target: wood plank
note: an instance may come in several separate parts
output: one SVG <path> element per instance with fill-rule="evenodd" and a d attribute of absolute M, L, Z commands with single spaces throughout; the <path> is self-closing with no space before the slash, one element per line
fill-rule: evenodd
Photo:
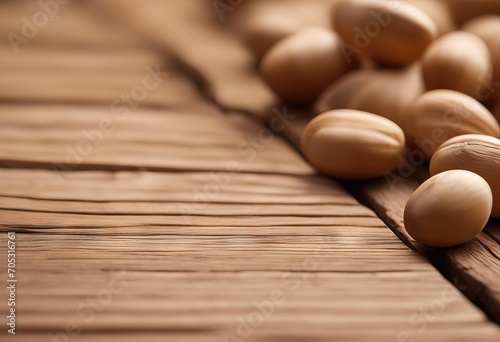
<path fill-rule="evenodd" d="M 231 120 L 206 103 L 189 109 L 167 110 L 140 108 L 132 109 L 126 114 L 101 106 L 49 105 L 45 106 L 31 105 L 0 105 L 0 159 L 4 166 L 46 168 L 55 170 L 54 174 L 60 178 L 73 170 L 112 169 L 187 170 L 222 171 L 230 172 L 241 171 L 298 174 L 314 174 L 312 168 L 304 162 L 297 153 L 284 153 L 288 146 L 281 138 L 272 136 L 261 139 L 262 127 L 245 118 L 240 118 L 238 125 L 246 121 L 245 129 L 237 130 Z M 107 128 L 102 128 L 103 121 L 107 123 Z M 199 125 L 192 125 L 195 120 Z"/>
<path fill-rule="evenodd" d="M 349 196 L 345 196 L 345 190 L 336 183 L 328 179 L 314 176 L 302 176 L 282 174 L 266 174 L 264 178 L 257 174 L 235 172 L 230 174 L 230 180 L 226 186 L 217 179 L 224 179 L 225 173 L 189 172 L 152 173 L 145 170 L 139 172 L 130 172 L 124 171 L 111 173 L 102 171 L 74 172 L 68 173 L 62 183 L 50 172 L 42 170 L 0 169 L 0 194 L 6 197 L 42 199 L 60 201 L 108 202 L 139 201 L 148 203 L 155 202 L 172 202 L 195 203 L 199 200 L 207 205 L 211 203 L 243 203 L 255 205 L 262 204 L 337 204 L 355 205 L 359 202 Z M 221 184 L 218 191 L 212 195 L 204 190 L 212 190 L 207 186 Z M 199 192 L 209 200 L 204 201 L 196 196 Z"/>
<path fill-rule="evenodd" d="M 32 334 L 36 332 L 46 335 L 65 331 L 61 322 L 72 321 L 86 332 L 75 337 L 76 341 L 98 340 L 105 335 L 107 340 L 116 334 L 127 332 L 131 336 L 156 340 L 161 336 L 175 338 L 180 333 L 187 340 L 192 336 L 202 335 L 209 339 L 223 340 L 224 334 L 228 333 L 236 335 L 240 320 L 245 320 L 257 311 L 255 304 L 268 303 L 272 293 L 282 294 L 282 299 L 273 305 L 273 312 L 252 330 L 250 341 L 287 340 L 305 340 L 315 335 L 315 341 L 330 341 L 334 338 L 351 341 L 368 340 L 382 341 L 397 339 L 399 333 L 407 333 L 416 340 L 429 341 L 447 341 L 452 334 L 456 341 L 465 341 L 475 333 L 477 341 L 492 341 L 497 336 L 495 327 L 485 330 L 476 316 L 469 313 L 467 303 L 455 300 L 453 296 L 449 296 L 449 303 L 437 314 L 434 320 L 420 330 L 421 326 L 410 322 L 408 318 L 419 313 L 413 308 L 424 303 L 428 304 L 447 294 L 450 288 L 439 282 L 434 282 L 433 272 L 407 273 L 382 273 L 360 274 L 295 272 L 291 273 L 273 272 L 217 273 L 212 272 L 180 273 L 174 272 L 156 273 L 118 270 L 95 273 L 68 272 L 66 279 L 52 273 L 44 277 L 32 277 L 23 279 L 26 288 L 24 298 L 20 303 L 25 313 L 25 322 Z M 112 278 L 123 282 L 123 288 L 115 291 L 110 302 L 92 317 L 84 304 L 81 317 L 75 315 L 76 307 L 90 299 L 95 298 L 102 289 L 107 289 Z M 50 305 L 54 298 L 60 298 L 50 315 L 39 309 Z M 394 301 L 394 297 L 409 304 L 403 308 Z M 59 292 L 54 289 L 54 284 L 61 284 L 63 289 L 72 289 Z M 331 298 L 332 293 L 343 293 L 349 296 Z M 414 283 L 420 284 L 420 291 L 415 291 Z M 362 299 L 353 303 L 351 296 Z M 385 315 L 380 315 L 382 307 Z M 142 315 L 137 316 L 138 309 Z"/>
<path fill-rule="evenodd" d="M 0 48 L 0 58 L 2 59 L 0 85 L 0 100 L 4 102 L 27 103 L 52 103 L 103 104 L 113 113 L 126 113 L 127 107 L 130 111 L 142 107 L 179 108 L 196 103 L 198 91 L 178 69 L 173 61 L 166 56 L 161 56 L 156 52 L 144 49 L 129 52 L 117 49 L 100 51 L 62 48 L 39 47 L 28 45 L 24 49 L 22 54 L 16 55 L 8 48 Z M 157 78 L 152 78 L 151 71 L 159 70 Z M 148 88 L 144 88 L 145 81 Z"/>
<path fill-rule="evenodd" d="M 154 230 L 154 235 L 144 236 L 140 232 L 134 236 L 103 236 L 75 234 L 71 235 L 52 228 L 45 234 L 18 234 L 24 260 L 17 268 L 17 273 L 37 274 L 40 269 L 50 272 L 68 269 L 88 273 L 102 268 L 102 260 L 106 260 L 105 267 L 109 269 L 124 269 L 145 272 L 199 272 L 203 271 L 220 272 L 277 271 L 291 271 L 293 266 L 302 264 L 304 260 L 314 262 L 314 272 L 344 272 L 349 273 L 392 272 L 418 272 L 432 269 L 425 261 L 417 258 L 396 240 L 390 240 L 390 232 L 383 233 L 385 227 L 365 227 L 355 225 L 345 230 L 343 236 L 330 229 L 331 236 L 309 236 L 305 235 L 287 236 L 286 229 L 282 229 L 282 234 L 267 237 L 260 228 L 260 235 L 248 236 L 245 231 L 241 236 L 233 234 L 222 236 L 201 235 L 205 229 L 199 229 L 199 235 L 184 235 L 180 226 L 174 234 L 163 235 L 162 226 Z M 40 227 L 36 221 L 21 223 L 25 227 Z M 372 240 L 366 237 L 374 230 L 378 235 L 372 234 Z M 7 224 L 11 229 L 15 229 L 16 225 Z M 80 226 L 87 227 L 86 222 L 82 221 Z M 68 229 L 78 230 L 70 225 Z M 350 244 L 344 243 L 345 239 L 349 240 Z M 64 215 L 60 215 L 61 220 L 65 219 Z M 106 222 L 101 225 L 106 228 Z M 133 228 L 133 223 L 127 223 Z M 336 223 L 334 219 L 331 227 Z"/>

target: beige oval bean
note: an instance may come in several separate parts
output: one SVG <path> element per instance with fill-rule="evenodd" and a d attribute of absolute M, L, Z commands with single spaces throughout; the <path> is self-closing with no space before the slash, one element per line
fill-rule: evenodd
<path fill-rule="evenodd" d="M 489 85 L 492 79 L 493 69 L 491 57 L 487 46 L 481 39 L 467 32 L 454 32 L 445 35 L 439 38 L 431 44 L 425 52 L 422 59 L 423 75 L 426 86 L 428 90 L 439 89 L 449 89 L 458 91 L 475 98 L 480 97 L 484 88 L 484 84 Z"/>
<path fill-rule="evenodd" d="M 243 39 L 249 48 L 259 60 L 276 42 L 277 42 L 283 38 L 292 34 L 300 30 L 300 25 L 292 18 L 286 16 L 268 15 L 264 15 L 260 16 L 257 16 L 250 21 L 243 35 Z"/>
<path fill-rule="evenodd" d="M 496 0 L 443 0 L 449 7 L 455 22 L 459 26 L 469 20 L 473 18 L 481 15 L 492 14 L 500 14 L 500 1 Z"/>
<path fill-rule="evenodd" d="M 409 2 L 422 10 L 434 21 L 438 28 L 439 36 L 443 35 L 450 32 L 454 31 L 456 28 L 452 14 L 447 4 L 441 0 L 408 0 Z"/>
<path fill-rule="evenodd" d="M 357 65 L 346 61 L 340 49 L 341 42 L 338 36 L 330 30 L 319 28 L 307 28 L 280 41 L 270 49 L 263 59 L 260 68 L 262 77 L 273 91 L 284 100 L 292 102 L 305 103 L 312 102 L 335 80 Z"/>
<path fill-rule="evenodd" d="M 362 69 L 353 71 L 343 76 L 329 86 L 321 95 L 314 104 L 314 109 L 316 113 L 320 113 L 335 109 L 359 109 L 352 107 L 353 100 L 360 90 L 377 78 L 378 71 L 373 69 Z"/>
<path fill-rule="evenodd" d="M 232 25 L 232 29 L 240 34 L 247 46 L 254 54 L 260 60 L 270 48 L 280 40 L 305 28 L 313 26 L 329 28 L 328 11 L 329 5 L 323 1 L 313 0 L 308 2 L 300 1 L 287 1 L 286 7 L 280 1 L 259 1 L 247 3 L 241 10 L 245 11 L 238 19 L 238 13 L 235 13 L 236 21 Z"/>
<path fill-rule="evenodd" d="M 303 133 L 301 141 L 302 152 L 309 162 L 321 172 L 334 177 L 349 179 L 358 179 L 378 177 L 391 170 L 397 165 L 399 157 L 404 148 L 405 142 L 404 134 L 400 127 L 389 120 L 377 115 L 360 111 L 345 109 L 331 111 L 321 114 L 312 120 L 306 127 Z"/>
<path fill-rule="evenodd" d="M 401 65 L 407 65 L 419 59 L 425 49 L 438 35 L 438 28 L 429 16 L 418 7 L 402 1 L 366 0 L 339 1 L 334 8 L 333 14 L 334 28 L 348 45 L 344 47 L 347 56 L 353 57 L 364 54 L 377 61 L 388 64 Z"/>
<path fill-rule="evenodd" d="M 344 108 L 360 110 L 383 116 L 401 126 L 404 124 L 404 119 L 407 114 L 409 106 L 423 93 L 425 89 L 422 78 L 420 65 L 417 63 L 403 69 L 389 70 L 362 70 L 351 72 L 340 79 L 327 89 L 318 100 L 315 105 L 315 109 L 319 112 L 323 112 L 328 110 Z"/>
<path fill-rule="evenodd" d="M 481 134 L 490 135 L 496 137 L 500 137 L 500 127 L 498 123 L 489 111 L 481 104 L 472 98 L 468 96 L 458 92 L 450 90 L 435 90 L 423 94 L 410 106 L 405 126 L 405 130 L 409 144 L 413 147 L 418 147 L 429 158 L 433 155 L 437 147 L 449 139 L 456 136 L 466 134 Z"/>
<path fill-rule="evenodd" d="M 493 206 L 492 215 L 500 218 L 500 139 L 484 135 L 463 135 L 451 139 L 442 144 L 433 156 L 430 165 L 430 174 L 435 175 L 442 172 L 454 169 L 461 169 L 473 172 L 481 176 L 488 182 L 493 194 Z"/>
<path fill-rule="evenodd" d="M 471 240 L 482 231 L 489 219 L 492 207 L 492 192 L 487 182 L 477 174 L 463 170 L 451 170 L 439 174 L 426 181 L 416 190 L 407 203 L 404 213 L 404 221 L 406 230 L 410 236 L 423 245 L 431 247 L 449 247 L 465 243 Z"/>
<path fill-rule="evenodd" d="M 500 15 L 487 15 L 478 17 L 466 23 L 462 28 L 462 29 L 479 37 L 486 43 L 493 61 L 493 82 L 491 85 L 485 84 L 481 93 L 481 100 L 485 100 L 491 97 L 493 101 L 500 101 Z"/>

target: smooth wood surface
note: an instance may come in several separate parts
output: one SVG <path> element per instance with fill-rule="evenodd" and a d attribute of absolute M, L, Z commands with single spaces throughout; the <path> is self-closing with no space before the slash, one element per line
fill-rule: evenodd
<path fill-rule="evenodd" d="M 0 68 L 6 75 L 0 87 L 0 245 L 5 247 L 8 230 L 17 232 L 18 322 L 16 337 L 0 330 L 1 341 L 392 341 L 498 341 L 500 329 L 459 292 L 472 284 L 458 279 L 450 283 L 423 257 L 406 246 L 371 209 L 359 203 L 339 182 L 317 175 L 287 140 L 271 132 L 260 120 L 283 110 L 250 67 L 254 63 L 240 42 L 219 26 L 210 2 L 171 1 L 101 3 L 101 8 L 73 1 L 60 9 L 69 30 L 48 31 L 21 50 L 19 57 L 9 54 L 9 46 L 2 46 Z M 160 63 L 170 75 L 123 119 L 111 110 L 111 102 L 141 83 L 147 66 Z M 59 174 L 52 169 L 54 164 L 67 163 L 67 147 L 74 148 L 85 138 L 82 132 L 95 130 L 103 119 L 111 119 L 116 127 L 71 169 Z M 0 10 L 14 17 L 33 11 L 33 6 L 10 1 L 0 4 Z M 124 31 L 137 33 L 118 37 L 101 21 L 104 12 Z M 300 132 L 300 126 L 291 123 L 284 134 L 290 138 Z M 17 29 L 18 22 L 11 20 L 1 23 L 6 30 Z M 0 290 L 0 303 L 7 303 L 7 290 Z M 70 29 L 74 23 L 82 23 L 74 37 Z M 6 268 L 1 265 L 0 278 L 6 279 Z M 0 315 L 6 316 L 6 305 L 0 304 Z M 6 260 L 5 249 L 0 249 L 0 260 Z"/>

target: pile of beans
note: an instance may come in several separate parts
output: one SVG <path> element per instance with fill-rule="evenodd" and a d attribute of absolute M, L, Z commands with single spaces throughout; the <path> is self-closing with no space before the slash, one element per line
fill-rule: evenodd
<path fill-rule="evenodd" d="M 310 25 L 301 27 L 280 27 L 280 19 L 257 22 L 247 34 L 255 42 L 257 36 L 265 42 L 265 49 L 261 44 L 255 54 L 260 60 L 260 73 L 267 85 L 286 102 L 310 105 L 320 114 L 305 126 L 300 147 L 306 159 L 321 173 L 343 179 L 361 179 L 379 177 L 395 172 L 403 159 L 429 163 L 431 178 L 422 184 L 410 198 L 405 208 L 404 219 L 406 230 L 417 242 L 433 247 L 455 246 L 471 240 L 484 228 L 491 216 L 500 218 L 500 54 L 500 0 L 333 0 L 332 4 L 331 27 Z"/>

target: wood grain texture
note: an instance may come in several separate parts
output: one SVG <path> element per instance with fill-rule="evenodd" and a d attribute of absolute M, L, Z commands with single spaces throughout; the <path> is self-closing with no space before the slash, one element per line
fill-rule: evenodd
<path fill-rule="evenodd" d="M 265 140 L 269 130 L 260 122 L 232 110 L 257 111 L 271 104 L 282 111 L 265 89 L 253 92 L 260 82 L 253 69 L 239 70 L 252 61 L 235 38 L 229 38 L 214 25 L 210 2 L 172 1 L 120 2 L 111 16 L 134 22 L 128 27 L 144 34 L 132 44 L 117 37 L 108 48 L 91 49 L 79 55 L 79 46 L 92 46 L 92 36 L 103 28 L 94 21 L 102 12 L 75 1 L 63 7 L 81 14 L 85 29 L 73 45 L 67 41 L 71 34 L 49 31 L 35 43 L 28 56 L 15 58 L 7 54 L 3 68 L 13 87 L 3 82 L 0 114 L 0 247 L 6 244 L 6 231 L 16 231 L 19 317 L 17 336 L 0 331 L 1 341 L 242 341 L 448 341 L 498 341 L 500 330 L 422 257 L 403 244 L 372 211 L 358 202 L 337 182 L 317 175 L 288 143 L 275 134 Z M 137 85 L 146 64 L 160 62 L 171 67 L 170 83 L 149 96 L 123 120 L 110 110 L 110 100 Z M 84 130 L 94 130 L 107 117 L 117 125 L 90 153 L 61 177 L 51 169 L 53 162 L 66 162 L 66 148 L 78 146 Z M 12 17 L 27 12 L 24 6 L 11 1 Z M 6 303 L 6 290 L 0 290 L 0 303 Z M 227 162 L 236 162 L 239 167 L 228 171 Z M 119 58 L 128 45 L 134 52 Z M 290 124 L 287 135 L 301 128 Z M 469 283 L 455 282 L 459 288 L 473 286 Z M 234 58 L 226 64 L 222 51 Z M 6 260 L 5 249 L 0 248 L 0 260 Z M 0 305 L 0 314 L 6 317 L 6 305 Z M 213 90 L 202 87 L 208 81 L 213 82 Z M 0 279 L 8 277 L 2 265 Z M 275 113 L 267 109 L 260 117 Z M 143 43 L 153 44 L 145 48 L 137 47 Z"/>
<path fill-rule="evenodd" d="M 440 249 L 421 246 L 408 236 L 404 228 L 403 216 L 405 203 L 420 184 L 419 179 L 413 176 L 395 187 L 391 187 L 385 180 L 380 180 L 366 183 L 361 186 L 354 186 L 360 199 L 374 209 L 385 222 L 389 224 L 400 238 L 413 248 L 424 253 L 437 268 L 450 279 L 457 279 L 474 285 L 462 290 L 466 295 L 475 303 L 487 312 L 490 317 L 497 322 L 500 322 L 500 287 L 498 283 L 500 276 L 500 248 L 499 241 L 492 238 L 498 234 L 499 226 L 498 220 L 491 220 L 483 232 L 478 235 L 474 240 L 466 244 L 454 247 Z"/>
<path fill-rule="evenodd" d="M 344 183 L 358 198 L 376 211 L 402 241 L 410 247 L 423 253 L 451 280 L 456 278 L 476 285 L 461 290 L 475 303 L 485 310 L 496 323 L 500 322 L 500 294 L 498 283 L 500 276 L 500 245 L 492 237 L 498 237 L 498 222 L 493 222 L 471 243 L 449 249 L 427 249 L 415 243 L 406 233 L 402 219 L 405 203 L 414 190 L 425 180 L 425 170 L 417 167 L 410 177 L 402 177 L 403 181 L 392 184 L 384 179 L 366 182 Z M 203 21 L 203 35 L 212 35 L 225 36 L 224 43 L 214 40 L 213 45 L 225 50 L 229 44 L 233 45 L 228 51 L 238 51 L 238 53 L 230 53 L 219 56 L 220 64 L 229 63 L 233 68 L 229 70 L 222 70 L 215 76 L 208 71 L 210 65 L 195 57 L 184 61 L 205 81 L 208 93 L 216 89 L 222 89 L 227 83 L 227 75 L 237 72 L 240 78 L 245 76 L 248 72 L 250 53 L 243 53 L 244 47 L 241 42 L 235 42 L 234 35 L 229 31 L 213 16 L 212 20 Z M 232 96 L 230 102 L 221 97 L 213 96 L 214 100 L 223 108 L 239 108 L 262 119 L 269 124 L 270 116 L 269 104 L 265 101 L 259 102 L 260 110 L 251 109 L 245 106 L 247 96 Z M 293 121 L 287 126 L 283 135 L 297 148 L 302 130 L 309 119 L 297 115 L 298 119 Z M 121 15 L 139 30 L 158 31 L 164 26 L 161 22 L 150 22 L 146 25 L 142 25 L 125 14 Z M 254 69 L 255 74 L 249 78 L 250 82 L 244 82 L 249 88 L 245 92 L 260 94 L 268 89 L 260 83 L 253 81 L 258 72 Z M 182 56 L 185 50 L 197 49 L 194 45 L 180 42 L 180 46 L 174 45 L 174 52 Z M 192 39 L 197 36 L 201 38 L 202 34 L 194 29 Z M 307 109 L 301 108 L 297 112 L 303 116 Z M 161 39 L 156 39 L 158 44 L 169 44 Z M 201 23 L 196 30 L 201 31 Z M 275 102 L 274 107 L 282 106 Z M 200 56 L 196 52 L 192 56 Z M 237 10 L 243 11 L 242 7 Z"/>
<path fill-rule="evenodd" d="M 163 336 L 188 340 L 202 339 L 223 341 L 226 336 L 237 336 L 240 322 L 259 314 L 255 305 L 267 305 L 273 293 L 283 297 L 272 306 L 272 313 L 253 327 L 246 341 L 303 340 L 391 340 L 407 334 L 417 341 L 457 341 L 475 338 L 480 341 L 493 341 L 499 336 L 497 330 L 423 259 L 403 245 L 371 211 L 358 203 L 337 184 L 317 176 L 237 174 L 223 193 L 200 212 L 189 199 L 193 189 L 209 179 L 205 173 L 97 172 L 72 172 L 61 184 L 49 171 L 5 169 L 0 172 L 0 238 L 5 244 L 5 231 L 16 230 L 18 243 L 19 305 L 23 319 L 22 336 L 40 337 L 63 332 L 68 321 L 83 329 L 73 340 L 85 341 L 92 337 L 96 342 L 124 334 L 154 341 Z M 280 197 L 278 203 L 264 206 L 260 203 L 274 194 Z M 436 304 L 440 309 L 423 313 Z"/>
<path fill-rule="evenodd" d="M 0 46 L 13 52 L 11 40 L 6 36 L 11 32 L 23 38 L 23 27 L 26 21 L 37 23 L 34 30 L 26 30 L 28 42 L 19 44 L 17 56 L 23 55 L 26 48 L 34 46 L 42 48 L 50 47 L 57 48 L 73 48 L 83 52 L 87 49 L 119 49 L 125 54 L 145 47 L 145 42 L 138 38 L 134 31 L 113 21 L 110 17 L 106 18 L 86 14 L 83 4 L 76 0 L 68 1 L 65 5 L 62 0 L 58 6 L 48 6 L 50 13 L 40 6 L 40 2 L 36 0 L 17 1 L 7 0 L 0 3 L 0 12 L 5 14 L 0 22 L 0 31 L 5 39 L 0 39 Z"/>
<path fill-rule="evenodd" d="M 145 168 L 151 170 L 191 170 L 304 174 L 314 174 L 313 170 L 295 153 L 284 153 L 289 147 L 278 137 L 260 139 L 262 128 L 248 119 L 240 118 L 239 122 L 246 121 L 245 129 L 237 130 L 231 120 L 206 103 L 183 110 L 169 111 L 157 109 L 129 108 L 127 112 L 113 110 L 106 106 L 10 105 L 0 105 L 0 159 L 4 165 L 55 169 L 54 174 L 61 178 L 69 171 L 84 169 L 136 169 Z M 111 128 L 101 129 L 102 122 L 108 122 Z"/>
<path fill-rule="evenodd" d="M 24 299 L 20 304 L 24 311 L 26 325 L 31 329 L 26 335 L 36 337 L 60 334 L 62 322 L 71 321 L 87 333 L 75 336 L 74 341 L 104 340 L 128 336 L 128 340 L 136 339 L 158 341 L 166 337 L 176 340 L 212 340 L 223 341 L 225 337 L 237 336 L 239 322 L 253 316 L 257 317 L 245 340 L 254 341 L 327 341 L 336 340 L 359 341 L 384 341 L 396 339 L 395 333 L 407 333 L 416 340 L 429 341 L 445 341 L 454 336 L 453 341 L 467 341 L 473 338 L 478 341 L 494 341 L 496 328 L 485 329 L 467 309 L 468 303 L 452 302 L 422 333 L 408 322 L 406 317 L 418 314 L 411 307 L 439 298 L 449 289 L 434 281 L 433 272 L 357 274 L 309 272 L 247 272 L 243 273 L 225 272 L 154 272 L 110 270 L 87 272 L 77 270 L 67 272 L 64 279 L 50 271 L 42 280 L 24 278 Z M 107 289 L 112 279 L 119 279 L 111 301 L 105 303 L 103 310 L 91 316 L 85 303 Z M 259 324 L 256 306 L 269 304 L 271 293 L 279 293 L 282 298 L 270 307 L 273 313 Z M 40 309 L 50 304 L 57 297 L 59 305 L 52 309 L 50 315 L 41 315 L 46 311 Z M 354 304 L 349 296 L 331 298 L 331 293 L 345 293 L 361 299 Z M 407 303 L 406 309 L 390 303 L 394 298 Z M 82 303 L 81 316 L 76 316 L 75 309 Z M 414 289 L 415 282 L 422 285 L 417 295 Z M 53 290 L 55 284 L 69 290 Z M 384 307 L 384 315 L 379 314 Z"/>
<path fill-rule="evenodd" d="M 236 37 L 229 35 L 222 35 L 216 30 L 205 28 L 214 26 L 217 19 L 213 1 L 189 1 L 181 2 L 174 0 L 151 0 L 145 5 L 132 0 L 106 0 L 90 2 L 99 6 L 107 15 L 111 15 L 121 19 L 155 44 L 174 54 L 204 88 L 207 95 L 218 103 L 222 104 L 225 109 L 258 113 L 265 111 L 274 104 L 276 98 L 264 85 L 263 81 L 254 72 L 255 60 L 238 41 Z M 244 3 L 233 10 L 242 10 Z M 226 11 L 226 15 L 230 15 L 230 11 Z M 192 45 L 193 40 L 198 43 Z M 180 35 L 178 29 L 182 30 Z"/>
<path fill-rule="evenodd" d="M 39 47 L 27 45 L 21 54 L 14 54 L 9 47 L 0 48 L 0 57 L 2 61 L 0 68 L 2 75 L 0 79 L 0 98 L 1 102 L 28 103 L 54 103 L 103 104 L 113 114 L 123 114 L 126 106 L 131 110 L 142 107 L 169 108 L 179 108 L 198 99 L 196 88 L 180 73 L 171 58 L 163 57 L 148 49 L 139 49 L 130 51 L 115 49 L 104 50 L 97 53 L 91 50 L 69 49 L 62 47 Z M 159 70 L 159 79 L 152 78 L 151 70 Z M 145 91 L 136 88 L 144 88 L 144 83 L 150 88 Z"/>

